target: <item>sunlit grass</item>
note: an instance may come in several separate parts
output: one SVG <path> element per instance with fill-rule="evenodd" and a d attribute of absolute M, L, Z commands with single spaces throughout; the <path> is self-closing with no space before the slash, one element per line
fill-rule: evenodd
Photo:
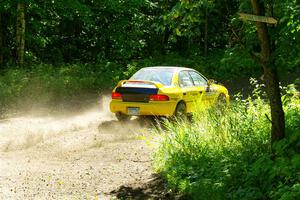
<path fill-rule="evenodd" d="M 177 120 L 176 122 L 168 121 L 164 123 L 166 129 L 160 129 L 157 134 L 159 138 L 158 148 L 154 156 L 154 166 L 156 170 L 164 176 L 167 181 L 169 186 L 175 190 L 187 195 L 191 198 L 198 199 L 278 199 L 291 190 L 296 190 L 300 196 L 300 190 L 297 186 L 300 182 L 300 176 L 294 178 L 287 176 L 278 176 L 279 171 L 289 169 L 295 173 L 300 169 L 300 162 L 291 168 L 288 163 L 292 160 L 300 157 L 299 146 L 294 151 L 295 146 L 291 145 L 291 143 L 300 145 L 300 107 L 299 109 L 300 101 L 294 90 L 293 95 L 286 95 L 284 98 L 290 103 L 285 104 L 284 108 L 286 112 L 287 130 L 287 135 L 285 140 L 281 141 L 284 145 L 279 145 L 277 152 L 281 152 L 281 156 L 279 160 L 272 160 L 270 137 L 271 124 L 267 116 L 269 115 L 269 105 L 258 95 L 251 95 L 254 97 L 243 100 L 238 98 L 227 107 L 213 107 L 205 109 L 199 105 L 198 110 L 194 115 L 192 121 Z M 285 150 L 292 151 L 290 158 L 285 154 Z M 286 164 L 282 163 L 281 159 L 286 160 Z"/>

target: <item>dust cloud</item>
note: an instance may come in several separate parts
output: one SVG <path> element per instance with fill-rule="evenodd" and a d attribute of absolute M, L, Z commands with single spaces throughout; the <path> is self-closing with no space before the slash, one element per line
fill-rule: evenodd
<path fill-rule="evenodd" d="M 109 111 L 108 106 L 110 98 L 104 97 L 99 105 L 84 112 L 73 114 L 50 115 L 31 114 L 0 121 L 0 199 L 93 199 L 105 196 L 109 196 L 110 192 L 125 184 L 142 184 L 151 178 L 151 173 L 150 150 L 145 143 L 139 136 L 145 136 L 151 128 L 150 123 L 135 118 L 125 123 L 120 123 Z"/>
<path fill-rule="evenodd" d="M 32 114 L 20 117 L 16 117 L 0 121 L 0 151 L 4 152 L 9 151 L 23 150 L 42 143 L 47 143 L 49 140 L 76 132 L 85 131 L 90 133 L 85 136 L 93 136 L 95 141 L 98 136 L 99 138 L 99 133 L 104 134 L 120 134 L 124 132 L 126 138 L 126 132 L 140 128 L 144 125 L 133 120 L 125 125 L 119 122 L 117 122 L 114 116 L 109 110 L 109 105 L 110 97 L 103 97 L 97 108 L 90 109 L 84 112 L 71 115 L 69 114 L 64 116 L 61 112 L 60 115 L 49 116 L 51 115 L 41 116 L 42 115 L 35 116 L 33 112 Z M 68 144 L 65 141 L 65 146 Z M 72 139 L 74 143 L 74 138 L 72 138 Z"/>

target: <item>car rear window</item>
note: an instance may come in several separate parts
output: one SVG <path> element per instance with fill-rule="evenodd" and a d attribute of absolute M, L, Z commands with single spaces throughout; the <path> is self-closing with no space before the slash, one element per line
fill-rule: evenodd
<path fill-rule="evenodd" d="M 153 81 L 158 82 L 164 85 L 169 86 L 172 84 L 172 79 L 174 72 L 174 70 L 170 69 L 151 68 L 147 69 L 142 69 L 135 73 L 129 80 L 140 80 Z"/>

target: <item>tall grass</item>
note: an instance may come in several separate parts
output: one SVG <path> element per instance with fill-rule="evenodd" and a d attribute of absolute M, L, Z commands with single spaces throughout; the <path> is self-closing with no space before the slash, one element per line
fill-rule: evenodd
<path fill-rule="evenodd" d="M 267 103 L 256 94 L 246 100 L 237 99 L 229 107 L 220 109 L 215 108 L 203 109 L 199 106 L 199 110 L 194 115 L 193 122 L 182 121 L 172 122 L 166 122 L 164 131 L 160 130 L 159 137 L 159 146 L 154 156 L 154 168 L 165 177 L 169 186 L 178 192 L 186 195 L 192 199 L 300 199 L 300 105 L 299 94 L 292 86 L 284 97 L 284 107 L 286 115 L 286 138 L 274 145 L 275 152 L 271 152 L 270 135 L 271 123 L 265 115 L 269 115 L 269 107 Z"/>

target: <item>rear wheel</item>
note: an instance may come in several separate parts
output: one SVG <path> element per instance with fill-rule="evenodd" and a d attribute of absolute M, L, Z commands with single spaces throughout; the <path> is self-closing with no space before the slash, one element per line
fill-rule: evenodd
<path fill-rule="evenodd" d="M 176 118 L 181 118 L 181 119 L 185 118 L 187 113 L 186 112 L 186 104 L 183 102 L 179 102 L 176 108 L 174 115 Z"/>
<path fill-rule="evenodd" d="M 224 94 L 220 94 L 218 97 L 216 107 L 217 105 L 217 108 L 219 112 L 217 112 L 221 115 L 220 116 L 224 114 L 226 112 L 227 104 L 227 100 L 225 95 Z"/>
<path fill-rule="evenodd" d="M 119 112 L 115 113 L 115 115 L 119 122 L 120 121 L 129 121 L 131 117 L 131 116 L 123 114 Z"/>

